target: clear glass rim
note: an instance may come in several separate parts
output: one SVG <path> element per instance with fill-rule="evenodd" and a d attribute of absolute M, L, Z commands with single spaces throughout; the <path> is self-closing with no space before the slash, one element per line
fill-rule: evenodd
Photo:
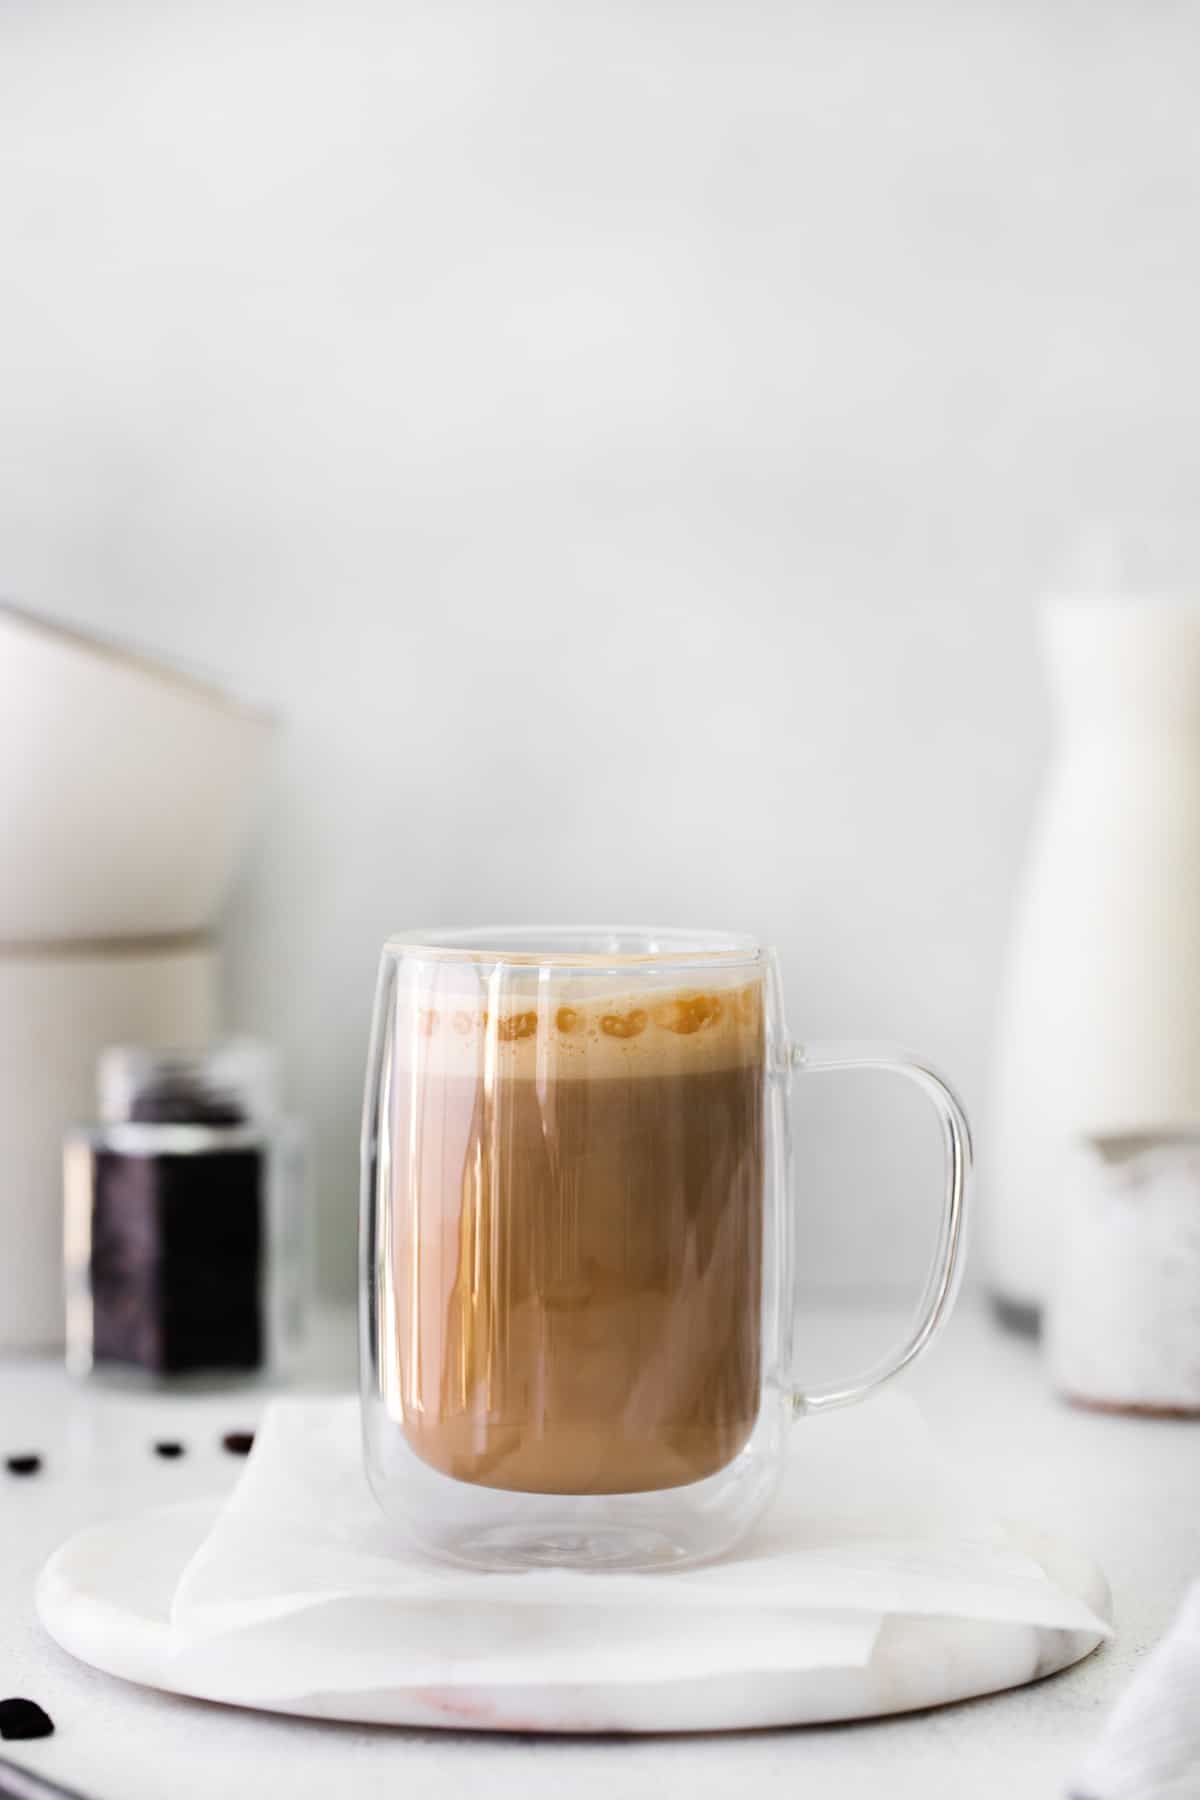
<path fill-rule="evenodd" d="M 418 959 L 584 968 L 753 965 L 762 962 L 767 952 L 753 935 L 691 928 L 611 925 L 552 925 L 427 928 L 390 935 L 385 944 L 384 954 Z"/>

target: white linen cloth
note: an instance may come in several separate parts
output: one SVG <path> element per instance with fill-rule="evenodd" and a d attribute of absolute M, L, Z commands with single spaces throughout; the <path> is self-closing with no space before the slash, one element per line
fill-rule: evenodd
<path fill-rule="evenodd" d="M 1200 1800 L 1200 1582 L 1193 1583 L 1170 1630 L 1151 1652 L 1115 1706 L 1099 1738 L 1070 1787 L 1071 1800 Z"/>
<path fill-rule="evenodd" d="M 781 1492 L 767 1517 L 736 1552 L 706 1567 L 654 1574 L 581 1573 L 557 1570 L 484 1574 L 437 1563 L 408 1548 L 378 1509 L 363 1473 L 358 1405 L 354 1398 L 278 1400 L 268 1407 L 243 1477 L 179 1581 L 171 1614 L 171 1662 L 193 1680 L 218 1667 L 250 1703 L 403 1684 L 629 1682 L 736 1671 L 864 1667 L 888 1614 L 944 1615 L 1109 1634 L 1108 1626 L 1016 1549 L 937 1450 L 915 1405 L 902 1395 L 884 1394 L 853 1410 L 804 1421 L 796 1429 Z"/>

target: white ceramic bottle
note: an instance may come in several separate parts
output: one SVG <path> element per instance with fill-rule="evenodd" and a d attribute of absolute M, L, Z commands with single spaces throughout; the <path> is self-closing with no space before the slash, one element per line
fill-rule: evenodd
<path fill-rule="evenodd" d="M 985 1231 L 988 1278 L 993 1296 L 1014 1322 L 1037 1320 L 1052 1280 L 1063 1188 L 1079 1137 L 1168 1133 L 1200 1127 L 1200 601 L 1118 598 L 1051 601 L 1044 615 L 1044 640 L 1057 723 L 1057 744 L 1038 817 L 1014 927 L 999 1022 L 988 1166 Z"/>

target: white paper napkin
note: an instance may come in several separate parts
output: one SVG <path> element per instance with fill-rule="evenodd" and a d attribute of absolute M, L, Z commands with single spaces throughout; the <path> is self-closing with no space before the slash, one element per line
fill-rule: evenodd
<path fill-rule="evenodd" d="M 629 1682 L 751 1670 L 864 1667 L 888 1614 L 945 1615 L 1108 1634 L 1106 1623 L 1050 1582 L 1038 1563 L 1016 1550 L 937 1451 L 915 1406 L 903 1396 L 883 1395 L 852 1411 L 806 1421 L 798 1429 L 780 1497 L 767 1518 L 736 1554 L 699 1569 L 647 1575 L 558 1571 L 481 1574 L 437 1563 L 406 1547 L 378 1510 L 363 1473 L 356 1399 L 277 1400 L 267 1411 L 241 1482 L 181 1578 L 172 1607 L 172 1658 L 180 1675 L 203 1681 L 207 1669 L 235 1675 L 248 1700 L 414 1684 Z"/>

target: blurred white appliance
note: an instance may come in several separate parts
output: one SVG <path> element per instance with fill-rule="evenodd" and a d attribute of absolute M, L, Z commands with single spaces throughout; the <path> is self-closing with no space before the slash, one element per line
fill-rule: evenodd
<path fill-rule="evenodd" d="M 175 671 L 5 605 L 0 609 L 0 1347 L 34 1347 L 62 1342 L 61 1143 L 67 1125 L 94 1112 L 96 1056 L 109 1043 L 134 1041 L 155 1045 L 202 1043 L 218 1029 L 216 926 L 253 819 L 275 727 L 270 719 Z"/>
<path fill-rule="evenodd" d="M 186 934 L 211 930 L 251 830 L 273 732 L 272 720 L 210 686 L 143 658 L 0 603 L 0 945 Z"/>
<path fill-rule="evenodd" d="M 1044 637 L 1058 732 L 1014 927 L 999 1023 L 985 1205 L 986 1262 L 993 1296 L 1012 1318 L 1036 1321 L 1050 1289 L 1060 1232 L 1062 1200 L 1077 1139 L 1152 1136 L 1200 1128 L 1200 601 L 1119 598 L 1055 600 L 1044 612 Z"/>

